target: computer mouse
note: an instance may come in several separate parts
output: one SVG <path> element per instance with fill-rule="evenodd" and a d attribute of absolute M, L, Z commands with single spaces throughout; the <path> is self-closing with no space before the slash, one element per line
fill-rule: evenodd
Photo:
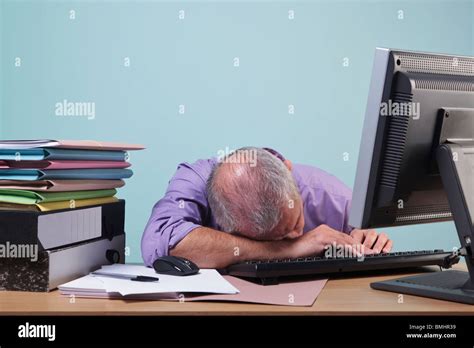
<path fill-rule="evenodd" d="M 199 268 L 196 264 L 189 260 L 181 257 L 173 256 L 163 256 L 155 260 L 153 264 L 153 268 L 155 269 L 156 273 L 169 275 L 180 276 L 184 276 L 196 274 L 199 272 Z"/>

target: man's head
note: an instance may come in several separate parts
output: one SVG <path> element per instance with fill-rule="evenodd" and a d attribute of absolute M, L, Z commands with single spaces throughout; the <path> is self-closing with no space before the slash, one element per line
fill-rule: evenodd
<path fill-rule="evenodd" d="M 208 201 L 216 221 L 222 230 L 226 232 L 239 234 L 256 240 L 276 240 L 286 238 L 295 238 L 301 235 L 303 231 L 304 221 L 302 201 L 291 173 L 291 162 L 283 161 L 263 148 L 247 147 L 238 150 L 220 160 L 211 173 L 207 185 Z"/>

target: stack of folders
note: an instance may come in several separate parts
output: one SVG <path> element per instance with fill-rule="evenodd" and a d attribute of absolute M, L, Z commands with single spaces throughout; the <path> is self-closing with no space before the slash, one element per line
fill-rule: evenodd
<path fill-rule="evenodd" d="M 132 177 L 127 151 L 144 149 L 138 145 L 91 141 L 49 140 L 0 140 L 0 287 L 7 290 L 48 291 L 67 281 L 83 276 L 105 264 L 124 262 L 125 234 L 124 230 L 125 202 L 114 197 L 118 188 L 124 185 L 123 179 Z"/>

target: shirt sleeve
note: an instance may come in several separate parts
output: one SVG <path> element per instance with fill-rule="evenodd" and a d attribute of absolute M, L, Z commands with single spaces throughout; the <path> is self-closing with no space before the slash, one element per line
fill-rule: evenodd
<path fill-rule="evenodd" d="M 340 180 L 334 176 L 318 168 L 309 166 L 295 165 L 296 173 L 294 172 L 295 178 L 299 188 L 304 205 L 305 223 L 305 233 L 324 223 L 334 229 L 346 233 L 351 233 L 352 228 L 348 223 L 351 204 L 352 191 Z"/>
<path fill-rule="evenodd" d="M 153 208 L 152 213 L 143 235 L 141 243 L 142 256 L 146 265 L 151 266 L 156 258 L 169 255 L 169 250 L 175 246 L 189 233 L 196 228 L 202 226 L 205 219 L 209 212 L 206 190 L 206 180 L 202 172 L 205 171 L 210 172 L 211 166 L 207 161 L 203 160 L 190 165 L 186 163 L 180 164 L 176 172 L 170 181 L 164 197 L 157 202 Z"/>
<path fill-rule="evenodd" d="M 353 229 L 348 223 L 350 211 L 351 201 L 351 191 L 344 186 L 342 186 L 344 194 L 338 195 L 330 193 L 326 193 L 326 199 L 324 200 L 326 205 L 325 210 L 326 214 L 325 218 L 327 225 L 331 227 L 336 230 L 349 234 Z"/>
<path fill-rule="evenodd" d="M 348 234 L 352 233 L 353 227 L 349 225 L 348 221 L 349 221 L 350 210 L 351 206 L 351 199 L 347 199 L 346 202 L 345 206 L 344 221 L 342 231 Z"/>

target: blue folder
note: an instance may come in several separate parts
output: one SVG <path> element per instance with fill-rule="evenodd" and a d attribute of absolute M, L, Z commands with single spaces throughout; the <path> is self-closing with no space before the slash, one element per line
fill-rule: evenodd
<path fill-rule="evenodd" d="M 98 169 L 56 170 L 17 169 L 0 169 L 0 180 L 14 180 L 33 181 L 37 180 L 64 179 L 68 180 L 71 179 L 77 180 L 86 179 L 122 179 L 131 177 L 133 174 L 132 170 L 128 169 Z"/>
<path fill-rule="evenodd" d="M 33 149 L 0 149 L 0 160 L 91 160 L 114 161 L 124 161 L 126 158 L 126 152 L 124 151 L 85 150 L 57 149 L 53 148 L 37 148 Z"/>

